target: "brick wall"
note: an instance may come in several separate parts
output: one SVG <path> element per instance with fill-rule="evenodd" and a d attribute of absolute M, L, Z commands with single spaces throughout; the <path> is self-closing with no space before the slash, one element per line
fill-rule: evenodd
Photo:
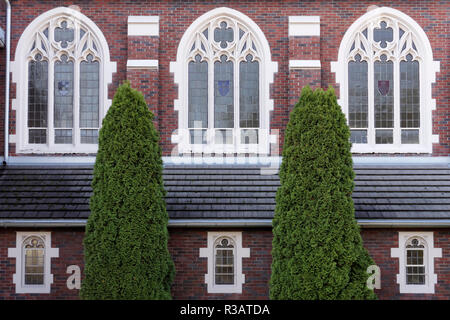
<path fill-rule="evenodd" d="M 406 229 L 402 230 L 386 229 L 363 229 L 361 233 L 363 239 L 364 245 L 368 250 L 376 265 L 380 266 L 381 272 L 381 290 L 375 290 L 380 299 L 416 299 L 443 299 L 448 300 L 450 297 L 450 229 L 440 229 L 434 230 L 434 248 L 442 248 L 442 258 L 436 258 L 434 266 L 438 278 L 438 282 L 435 286 L 435 294 L 400 294 L 396 278 L 396 276 L 399 272 L 399 258 L 391 258 L 391 248 L 398 248 L 398 231 L 405 231 L 409 232 L 418 231 L 433 231 L 431 230 L 424 230 Z"/>
<path fill-rule="evenodd" d="M 26 26 L 41 13 L 58 6 L 78 5 L 83 13 L 93 20 L 103 32 L 110 46 L 111 60 L 117 62 L 117 72 L 113 76 L 113 82 L 109 89 L 110 99 L 119 84 L 126 79 L 130 79 L 134 86 L 142 90 L 152 111 L 154 111 L 161 135 L 161 142 L 164 155 L 169 155 L 174 146 L 171 142 L 171 135 L 178 125 L 178 116 L 174 109 L 173 102 L 178 96 L 177 88 L 169 68 L 169 63 L 176 60 L 176 55 L 179 42 L 184 32 L 195 19 L 209 10 L 222 6 L 233 8 L 249 16 L 261 28 L 269 42 L 273 61 L 278 62 L 278 71 L 271 89 L 271 96 L 274 100 L 274 110 L 271 117 L 271 129 L 280 129 L 280 149 L 283 141 L 283 132 L 300 87 L 308 83 L 326 88 L 330 85 L 335 87 L 339 93 L 334 77 L 330 70 L 330 61 L 336 61 L 339 45 L 346 30 L 355 20 L 365 13 L 372 1 L 325 1 L 319 3 L 315 1 L 261 1 L 257 6 L 255 1 L 191 1 L 187 2 L 171 1 L 46 1 L 24 0 L 13 2 L 12 21 L 12 60 L 18 39 Z M 450 152 L 450 131 L 448 126 L 450 107 L 448 100 L 449 57 L 446 45 L 446 31 L 449 23 L 445 13 L 449 10 L 448 3 L 436 1 L 425 2 L 420 0 L 406 1 L 376 1 L 377 6 L 388 6 L 399 10 L 410 16 L 421 25 L 429 38 L 433 49 L 434 59 L 441 63 L 436 83 L 433 87 L 433 97 L 436 98 L 437 107 L 433 114 L 433 134 L 440 134 L 440 143 L 433 146 L 433 156 L 448 156 Z M 288 35 L 288 16 L 320 15 L 320 42 L 318 37 L 313 37 L 291 41 Z M 131 15 L 151 15 L 160 17 L 159 30 L 159 46 L 152 37 L 137 37 L 127 39 L 127 18 Z M 127 73 L 126 63 L 128 59 L 159 59 L 159 71 L 136 75 L 134 71 Z M 320 59 L 322 67 L 319 75 L 306 71 L 289 72 L 289 59 Z M 4 66 L 0 62 L 0 101 L 3 93 Z M 0 102 L 0 147 L 3 139 L 3 122 L 1 118 L 4 111 Z M 11 133 L 15 133 L 15 113 L 11 112 Z M 15 98 L 15 87 L 13 83 L 10 97 Z M 4 19 L 1 10 L 0 24 Z M 11 155 L 15 152 L 12 144 Z M 1 48 L 0 56 L 5 52 Z"/>
<path fill-rule="evenodd" d="M 243 258 L 243 272 L 246 278 L 242 294 L 207 294 L 207 286 L 204 282 L 204 276 L 207 272 L 207 258 L 199 258 L 199 249 L 207 247 L 207 232 L 220 230 L 207 229 L 170 228 L 169 249 L 172 255 L 176 269 L 176 275 L 172 287 L 172 295 L 174 299 L 268 299 L 271 264 L 272 233 L 270 229 L 253 229 L 235 230 L 223 229 L 219 231 L 242 231 L 242 248 L 250 248 L 250 258 Z M 0 234 L 0 299 L 77 299 L 79 290 L 67 290 L 66 283 L 67 279 L 70 275 L 66 273 L 67 267 L 74 264 L 80 266 L 82 273 L 84 264 L 82 242 L 84 233 L 82 229 L 45 229 L 38 231 L 51 231 L 52 247 L 59 248 L 59 258 L 52 258 L 52 272 L 54 279 L 50 294 L 15 294 L 15 288 L 12 282 L 12 276 L 15 272 L 15 258 L 8 258 L 8 249 L 16 246 L 16 231 L 30 231 L 22 229 L 1 229 Z M 361 232 L 365 247 L 381 270 L 381 289 L 375 291 L 380 299 L 450 299 L 450 229 L 422 230 L 421 231 L 434 231 L 434 248 L 442 248 L 442 258 L 436 258 L 434 266 L 438 277 L 438 283 L 435 287 L 435 294 L 400 294 L 396 278 L 398 272 L 398 258 L 391 258 L 391 248 L 398 248 L 398 231 L 415 231 L 410 229 L 403 230 L 385 229 L 363 229 Z"/>
<path fill-rule="evenodd" d="M 67 278 L 71 275 L 66 273 L 67 267 L 71 265 L 78 265 L 81 269 L 81 274 L 83 274 L 84 259 L 82 242 L 85 232 L 81 229 L 51 229 L 30 230 L 32 231 L 46 231 L 51 232 L 51 248 L 59 248 L 59 258 L 51 258 L 51 272 L 54 278 L 50 294 L 15 294 L 15 285 L 13 282 L 13 275 L 16 269 L 16 258 L 8 258 L 8 248 L 16 248 L 16 232 L 21 231 L 31 231 L 28 229 L 4 229 L 0 230 L 0 299 L 14 299 L 18 300 L 27 299 L 59 299 L 63 300 L 74 299 L 78 299 L 79 294 L 79 290 L 69 290 L 66 285 Z"/>

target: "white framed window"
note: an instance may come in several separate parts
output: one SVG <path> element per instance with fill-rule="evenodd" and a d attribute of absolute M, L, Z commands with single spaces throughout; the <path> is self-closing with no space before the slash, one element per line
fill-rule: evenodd
<path fill-rule="evenodd" d="M 245 276 L 242 272 L 242 258 L 246 258 L 250 257 L 250 248 L 242 248 L 242 232 L 208 232 L 208 248 L 200 248 L 200 257 L 208 258 L 208 272 L 205 276 L 205 282 L 207 285 L 208 293 L 242 293 L 242 284 L 245 283 Z"/>
<path fill-rule="evenodd" d="M 179 87 L 179 99 L 175 100 L 175 108 L 178 112 L 179 126 L 177 131 L 172 137 L 172 141 L 178 144 L 178 153 L 255 153 L 266 154 L 270 151 L 269 147 L 270 143 L 275 143 L 275 136 L 270 134 L 269 113 L 273 108 L 273 100 L 270 99 L 269 86 L 277 69 L 277 63 L 271 61 L 270 47 L 262 31 L 250 18 L 235 10 L 227 8 L 217 8 L 199 17 L 186 31 L 179 44 L 176 62 L 171 62 L 171 70 Z"/>
<path fill-rule="evenodd" d="M 400 286 L 400 293 L 434 293 L 434 287 L 437 282 L 437 276 L 434 272 L 434 259 L 442 257 L 442 248 L 434 248 L 433 232 L 399 232 L 399 248 L 391 248 L 391 257 L 399 258 L 399 273 L 397 276 L 397 282 Z"/>
<path fill-rule="evenodd" d="M 112 76 L 117 64 L 110 62 L 109 49 L 102 32 L 91 20 L 81 13 L 73 9 L 61 7 L 42 14 L 27 26 L 18 43 L 14 61 L 11 65 L 13 81 L 17 83 L 17 93 L 12 105 L 16 112 L 16 135 L 11 136 L 11 141 L 16 143 L 17 153 L 95 153 L 98 148 L 98 134 L 102 119 L 112 102 L 108 98 L 108 83 L 112 83 Z"/>
<path fill-rule="evenodd" d="M 438 143 L 438 135 L 432 135 L 432 112 L 435 108 L 435 101 L 432 97 L 431 85 L 435 80 L 435 73 L 439 71 L 439 61 L 434 61 L 430 43 L 424 31 L 412 18 L 393 8 L 381 7 L 370 11 L 354 22 L 345 34 L 340 46 L 337 62 L 332 62 L 332 71 L 336 73 L 336 80 L 340 87 L 340 104 L 347 117 L 351 132 L 352 152 L 363 153 L 432 153 L 432 143 Z"/>
<path fill-rule="evenodd" d="M 13 282 L 16 286 L 16 293 L 50 293 L 50 287 L 53 282 L 53 276 L 51 273 L 51 258 L 59 257 L 59 248 L 51 248 L 51 232 L 17 232 L 16 237 L 16 248 L 8 248 L 8 257 L 16 259 L 16 272 L 13 276 Z"/>

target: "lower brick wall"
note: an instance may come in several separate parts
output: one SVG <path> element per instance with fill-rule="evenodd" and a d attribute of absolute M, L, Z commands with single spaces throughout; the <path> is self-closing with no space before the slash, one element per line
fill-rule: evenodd
<path fill-rule="evenodd" d="M 415 229 L 362 229 L 361 234 L 363 239 L 364 245 L 375 262 L 381 268 L 381 289 L 375 291 L 380 299 L 387 299 L 391 300 L 398 299 L 443 299 L 447 300 L 450 299 L 450 229 L 423 230 Z M 434 261 L 435 272 L 438 278 L 438 282 L 435 286 L 435 294 L 400 294 L 397 282 L 396 277 L 399 272 L 399 258 L 391 258 L 391 248 L 398 248 L 398 232 L 402 232 L 426 231 L 433 231 L 434 241 L 434 248 L 442 248 L 442 258 L 436 258 Z"/>
<path fill-rule="evenodd" d="M 271 264 L 271 258 L 272 236 L 271 229 L 199 229 L 171 228 L 170 233 L 169 249 L 172 255 L 177 272 L 172 288 L 172 295 L 174 299 L 268 299 Z M 13 229 L 5 228 L 0 230 L 0 299 L 78 299 L 79 290 L 69 290 L 66 285 L 67 278 L 71 275 L 65 273 L 69 265 L 76 265 L 80 266 L 82 274 L 84 265 L 83 252 L 83 244 L 84 230 L 80 228 L 47 229 Z M 438 276 L 438 283 L 435 287 L 435 294 L 400 294 L 396 278 L 398 272 L 398 258 L 391 258 L 391 248 L 398 248 L 398 231 L 414 231 L 410 229 L 403 230 L 391 229 L 362 229 L 361 232 L 365 247 L 381 270 L 381 289 L 375 291 L 380 299 L 450 299 L 450 229 L 420 230 L 415 231 L 434 231 L 434 248 L 442 248 L 442 258 L 435 258 L 435 272 Z M 53 258 L 51 271 L 54 276 L 50 294 L 15 294 L 15 286 L 12 279 L 15 269 L 15 258 L 8 258 L 8 248 L 16 247 L 16 231 L 51 231 L 52 248 L 59 248 L 59 258 Z M 242 263 L 245 281 L 242 294 L 208 294 L 204 276 L 207 272 L 207 258 L 199 258 L 199 249 L 207 247 L 207 231 L 242 231 L 242 248 L 250 248 L 250 258 L 243 258 Z"/>

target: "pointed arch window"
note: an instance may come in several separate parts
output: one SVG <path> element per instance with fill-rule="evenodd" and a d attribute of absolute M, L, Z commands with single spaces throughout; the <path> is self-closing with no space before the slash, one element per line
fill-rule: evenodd
<path fill-rule="evenodd" d="M 256 24 L 250 19 L 237 11 L 226 8 L 217 8 L 197 19 L 186 32 L 180 43 L 177 56 L 177 61 L 171 64 L 171 69 L 175 74 L 175 79 L 179 84 L 179 98 L 175 103 L 175 107 L 179 112 L 179 130 L 173 137 L 174 142 L 178 143 L 180 153 L 198 152 L 209 153 L 234 153 L 238 152 L 267 153 L 269 141 L 269 111 L 273 109 L 273 102 L 269 98 L 269 83 L 273 81 L 273 74 L 278 66 L 270 60 L 270 49 L 264 35 Z"/>
<path fill-rule="evenodd" d="M 19 41 L 15 60 L 12 67 L 13 77 L 17 79 L 18 96 L 13 103 L 17 110 L 17 135 L 18 153 L 32 152 L 37 153 L 90 153 L 97 151 L 98 134 L 102 119 L 111 102 L 107 98 L 107 86 L 115 69 L 115 63 L 109 62 L 109 50 L 103 35 L 96 25 L 81 13 L 68 8 L 56 8 L 38 17 L 27 27 Z"/>
<path fill-rule="evenodd" d="M 431 47 L 425 33 L 415 21 L 397 10 L 383 7 L 369 12 L 354 23 L 346 33 L 340 47 L 338 62 L 332 64 L 340 89 L 341 97 L 339 101 L 348 119 L 354 152 L 384 152 L 388 153 L 405 152 L 432 152 L 432 142 L 437 142 L 437 136 L 432 135 L 432 111 L 434 107 L 434 101 L 431 97 L 431 83 L 435 81 L 434 74 L 439 68 L 439 64 L 433 61 Z"/>

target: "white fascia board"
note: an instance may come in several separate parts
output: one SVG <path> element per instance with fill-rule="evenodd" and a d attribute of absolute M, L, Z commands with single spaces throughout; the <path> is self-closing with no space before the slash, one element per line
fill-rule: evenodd
<path fill-rule="evenodd" d="M 289 69 L 321 69 L 321 64 L 320 60 L 289 60 Z"/>
<path fill-rule="evenodd" d="M 159 36 L 159 16 L 128 16 L 128 36 Z"/>
<path fill-rule="evenodd" d="M 158 68 L 158 60 L 152 60 L 148 59 L 150 60 L 127 60 L 127 69 L 146 69 L 157 70 Z"/>
<path fill-rule="evenodd" d="M 320 36 L 320 16 L 290 16 L 289 19 L 288 36 Z"/>

